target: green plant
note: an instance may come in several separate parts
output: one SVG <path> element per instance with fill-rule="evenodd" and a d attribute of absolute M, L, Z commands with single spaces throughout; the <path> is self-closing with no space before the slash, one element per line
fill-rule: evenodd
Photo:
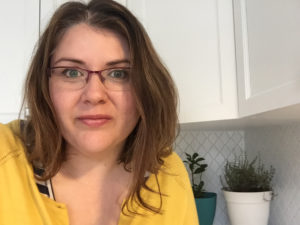
<path fill-rule="evenodd" d="M 198 153 L 195 153 L 192 155 L 185 153 L 186 157 L 186 161 L 185 159 L 183 162 L 188 164 L 191 174 L 192 183 L 192 187 L 194 195 L 195 198 L 199 198 L 203 196 L 204 192 L 204 183 L 202 180 L 202 175 L 205 170 L 207 166 L 207 164 L 201 164 L 201 161 L 205 160 L 204 158 L 200 157 Z M 195 183 L 195 181 L 194 177 L 197 173 L 200 177 L 200 180 L 198 184 Z"/>
<path fill-rule="evenodd" d="M 237 156 L 233 162 L 226 162 L 224 170 L 224 177 L 226 185 L 221 177 L 221 182 L 224 190 L 228 191 L 239 192 L 253 192 L 272 191 L 272 186 L 271 182 L 275 173 L 275 169 L 270 165 L 270 169 L 265 169 L 265 168 L 259 157 L 255 157 L 252 161 L 249 161 L 247 155 L 245 157 L 241 157 L 237 158 Z"/>

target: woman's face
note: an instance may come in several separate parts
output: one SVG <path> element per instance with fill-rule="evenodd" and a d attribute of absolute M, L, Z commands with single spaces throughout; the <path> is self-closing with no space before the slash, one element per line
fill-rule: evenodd
<path fill-rule="evenodd" d="M 52 74 L 49 83 L 50 96 L 55 109 L 61 131 L 67 143 L 67 151 L 91 156 L 95 157 L 100 154 L 119 154 L 123 147 L 126 139 L 136 125 L 139 117 L 131 88 L 124 90 L 107 90 L 104 86 L 97 73 L 91 73 L 85 87 L 78 89 L 74 89 L 66 88 L 66 85 L 62 85 L 62 81 Z M 109 68 L 124 67 L 130 67 L 129 60 L 130 59 L 128 46 L 124 39 L 115 33 L 105 29 L 98 29 L 83 23 L 73 26 L 67 30 L 58 45 L 51 60 L 51 67 L 73 67 L 85 69 L 92 71 L 97 71 Z M 77 75 L 76 72 L 69 71 L 69 76 Z"/>

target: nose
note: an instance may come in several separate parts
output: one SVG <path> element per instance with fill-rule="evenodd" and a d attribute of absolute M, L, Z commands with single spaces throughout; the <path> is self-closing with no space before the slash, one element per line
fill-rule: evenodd
<path fill-rule="evenodd" d="M 88 79 L 83 91 L 82 96 L 83 101 L 87 103 L 94 104 L 103 103 L 107 101 L 107 93 L 102 80 L 98 73 L 92 73 L 94 74 L 90 74 L 89 79 Z"/>
<path fill-rule="evenodd" d="M 86 81 L 87 83 L 89 81 L 90 77 L 94 76 L 92 75 L 97 75 L 103 84 L 104 80 L 104 79 L 101 73 L 103 71 L 89 71 Z"/>

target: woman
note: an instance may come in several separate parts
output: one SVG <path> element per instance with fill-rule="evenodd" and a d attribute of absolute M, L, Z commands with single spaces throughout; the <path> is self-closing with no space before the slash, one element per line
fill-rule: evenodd
<path fill-rule="evenodd" d="M 86 5 L 78 2 L 70 2 L 61 6 L 55 13 L 41 38 L 28 73 L 25 88 L 25 102 L 29 110 L 29 115 L 25 121 L 16 121 L 0 127 L 0 181 L 1 185 L 0 198 L 0 224 L 68 224 L 143 225 L 183 224 L 190 225 L 198 224 L 193 196 L 187 174 L 181 161 L 171 148 L 176 132 L 176 92 L 171 77 L 158 58 L 145 31 L 135 17 L 124 7 L 110 0 L 93 0 Z"/>

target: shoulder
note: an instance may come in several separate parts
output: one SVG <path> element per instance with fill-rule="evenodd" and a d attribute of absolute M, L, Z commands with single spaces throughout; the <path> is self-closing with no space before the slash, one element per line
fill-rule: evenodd
<path fill-rule="evenodd" d="M 7 124 L 1 124 L 0 122 L 0 144 L 1 148 L 0 149 L 0 163 L 6 158 L 10 155 L 12 155 L 20 151 L 20 147 L 22 144 L 20 138 L 19 139 L 20 130 L 19 125 L 20 127 L 20 122 L 18 119 Z"/>
<path fill-rule="evenodd" d="M 177 170 L 181 171 L 185 168 L 183 162 L 176 152 L 172 152 L 170 155 L 164 158 L 163 159 L 164 163 L 163 166 L 168 170 L 175 171 L 179 171 Z"/>
<path fill-rule="evenodd" d="M 158 178 L 161 190 L 163 196 L 163 209 L 166 213 L 165 214 L 165 219 L 171 222 L 167 224 L 174 224 L 174 220 L 179 224 L 197 224 L 197 215 L 195 206 L 195 202 L 189 177 L 188 173 L 183 162 L 179 156 L 174 152 L 164 159 L 164 164 L 160 170 Z M 180 204 L 180 210 L 177 208 Z"/>
<path fill-rule="evenodd" d="M 171 152 L 173 153 L 168 156 L 169 157 L 163 158 L 164 162 L 161 172 L 162 172 L 163 176 L 169 176 L 172 180 L 173 178 L 175 182 L 183 188 L 186 189 L 186 188 L 190 188 L 190 182 L 188 174 L 183 162 L 176 152 Z"/>

